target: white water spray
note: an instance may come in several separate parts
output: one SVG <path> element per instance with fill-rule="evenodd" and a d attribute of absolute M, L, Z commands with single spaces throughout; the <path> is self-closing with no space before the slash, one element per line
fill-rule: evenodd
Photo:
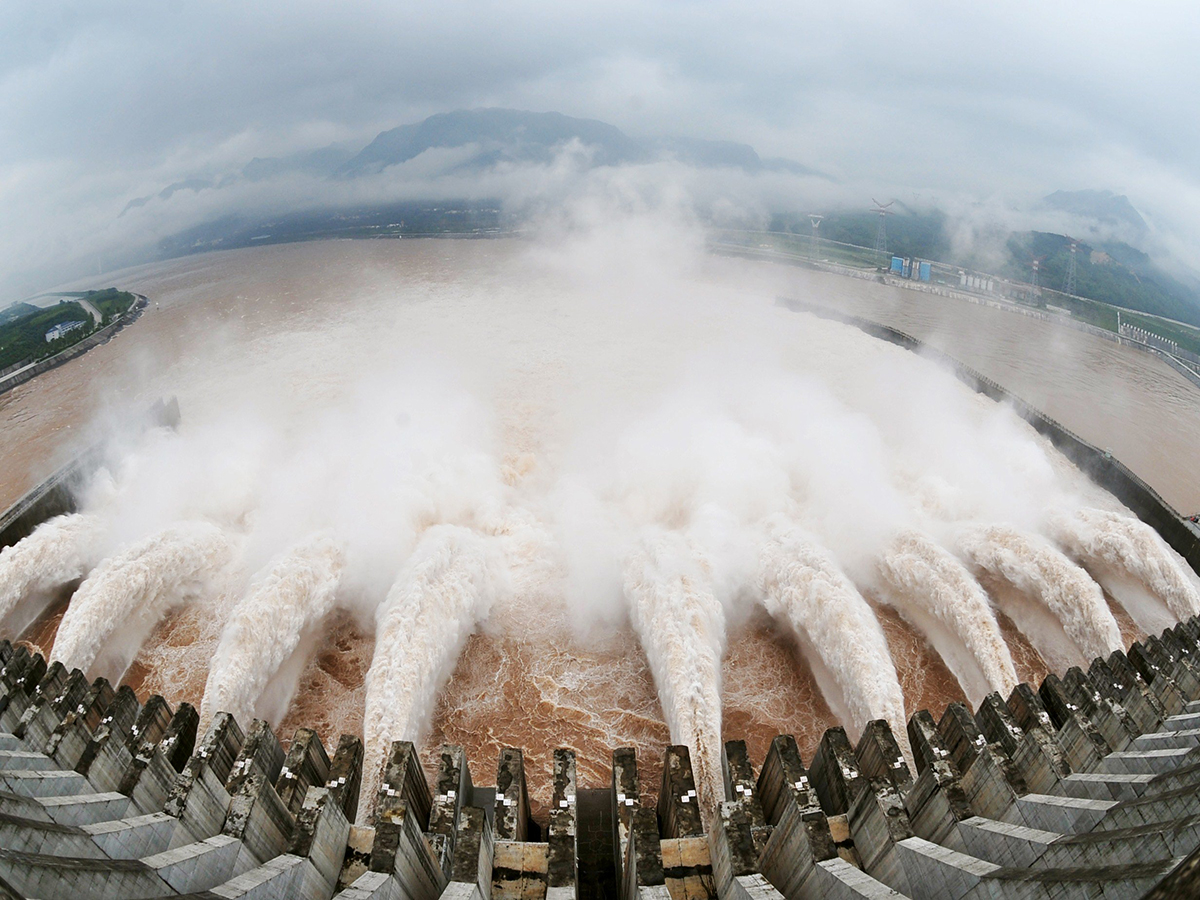
<path fill-rule="evenodd" d="M 802 644 L 816 654 L 837 683 L 831 707 L 843 707 L 843 723 L 854 733 L 859 733 L 869 720 L 884 718 L 902 744 L 907 731 L 903 694 L 882 628 L 864 598 L 838 567 L 831 554 L 797 528 L 784 523 L 773 529 L 761 552 L 757 583 L 768 611 L 775 619 L 786 621 Z"/>
<path fill-rule="evenodd" d="M 724 797 L 722 766 L 720 677 L 726 637 L 723 609 L 712 592 L 710 568 L 702 557 L 680 533 L 655 530 L 648 532 L 626 559 L 624 569 L 624 591 L 629 604 L 631 622 L 647 655 L 673 743 L 688 745 L 700 800 L 710 817 Z"/>
<path fill-rule="evenodd" d="M 903 533 L 892 542 L 879 560 L 879 572 L 901 601 L 932 617 L 960 640 L 979 666 L 988 689 L 1008 696 L 1018 681 L 1013 662 L 985 593 L 964 566 L 950 553 L 920 533 L 909 531 Z M 981 686 L 965 683 L 963 687 L 974 702 Z M 956 668 L 952 659 L 946 659 L 952 670 Z M 964 677 L 957 671 L 961 683 Z"/>
<path fill-rule="evenodd" d="M 6 635 L 17 636 L 39 615 L 53 599 L 56 590 L 82 577 L 93 563 L 94 543 L 101 529 L 99 519 L 93 515 L 71 514 L 56 517 L 46 521 L 25 538 L 0 552 L 0 626 Z"/>
<path fill-rule="evenodd" d="M 255 717 L 257 705 L 272 678 L 296 652 L 305 633 L 318 626 L 331 609 L 346 559 L 342 545 L 325 534 L 316 534 L 296 544 L 270 563 L 265 572 L 253 582 L 245 598 L 236 606 L 224 630 L 210 667 L 200 714 L 201 730 L 205 729 L 217 711 L 229 711 L 239 722 L 248 723 Z"/>
<path fill-rule="evenodd" d="M 369 817 L 379 785 L 380 767 L 392 740 L 419 741 L 430 723 L 437 694 L 452 672 L 467 638 L 504 590 L 506 581 L 501 565 L 487 539 L 462 526 L 436 525 L 427 531 L 376 613 L 377 628 L 374 655 L 367 675 L 364 726 L 365 755 L 360 822 Z"/>
<path fill-rule="evenodd" d="M 62 662 L 68 669 L 79 668 L 86 672 L 103 675 L 116 682 L 156 624 L 174 608 L 202 595 L 212 577 L 229 564 L 234 555 L 234 545 L 222 530 L 209 523 L 187 522 L 175 524 L 131 546 L 97 566 L 76 592 L 58 630 L 51 657 Z"/>
<path fill-rule="evenodd" d="M 1163 603 L 1177 621 L 1200 614 L 1200 594 L 1181 561 L 1152 527 L 1130 516 L 1095 508 L 1082 508 L 1072 515 L 1055 517 L 1050 523 L 1054 536 L 1070 554 L 1092 569 L 1143 628 L 1153 633 L 1174 623 L 1169 618 L 1153 608 Z"/>
<path fill-rule="evenodd" d="M 1006 581 L 1025 594 L 1034 598 L 1053 614 L 1087 661 L 1097 657 L 1106 657 L 1114 650 L 1122 649 L 1120 631 L 1097 583 L 1082 569 L 1042 538 L 1002 525 L 964 528 L 958 535 L 957 544 L 960 551 L 972 565 Z M 1037 635 L 1029 634 L 1030 639 L 1037 645 Z"/>

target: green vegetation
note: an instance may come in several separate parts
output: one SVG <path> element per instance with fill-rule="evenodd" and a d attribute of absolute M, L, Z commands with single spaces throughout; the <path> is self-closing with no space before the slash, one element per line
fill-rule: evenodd
<path fill-rule="evenodd" d="M 18 301 L 0 311 L 0 324 L 7 322 L 28 314 L 38 311 L 39 308 L 30 304 Z"/>
<path fill-rule="evenodd" d="M 939 261 L 950 262 L 951 251 L 946 230 L 946 214 L 940 211 L 924 213 L 915 212 L 899 203 L 893 208 L 898 212 L 887 216 L 886 229 L 889 254 Z M 866 210 L 859 212 L 840 212 L 827 215 L 820 225 L 820 238 L 824 241 L 874 248 L 878 225 L 878 214 Z M 806 216 L 776 215 L 771 224 L 771 231 L 786 231 L 806 236 L 811 234 L 811 223 Z"/>
<path fill-rule="evenodd" d="M 1156 267 L 1146 255 L 1126 244 L 1112 243 L 1096 246 L 1081 242 L 1076 253 L 1076 294 L 1125 309 L 1136 310 L 1200 326 L 1200 304 L 1193 293 Z M 1058 290 L 1064 285 L 1069 264 L 1071 240 L 1063 235 L 1039 232 L 1012 234 L 1007 243 L 1010 260 L 1001 274 L 1014 279 L 1029 281 L 1032 258 L 1040 258 L 1040 282 Z"/>
<path fill-rule="evenodd" d="M 1048 290 L 1043 290 L 1042 295 L 1043 305 L 1048 305 L 1067 310 L 1071 313 L 1072 318 L 1113 332 L 1117 332 L 1117 309 L 1110 305 L 1083 298 L 1071 296 Z"/>
<path fill-rule="evenodd" d="M 134 297 L 130 292 L 120 291 L 115 288 L 110 288 L 100 291 L 89 291 L 83 296 L 101 312 L 105 325 L 127 312 L 134 302 Z"/>
<path fill-rule="evenodd" d="M 750 250 L 769 250 L 805 259 L 812 258 L 812 241 L 809 235 L 790 233 L 769 233 L 753 231 L 721 231 L 718 237 L 723 244 L 739 244 Z M 856 268 L 876 269 L 881 263 L 882 257 L 870 248 L 846 244 L 835 243 L 822 237 L 818 250 L 819 258 L 823 261 Z"/>
<path fill-rule="evenodd" d="M 1122 321 L 1163 337 L 1176 343 L 1184 350 L 1200 356 L 1200 329 L 1179 323 L 1132 312 L 1122 312 Z"/>
<path fill-rule="evenodd" d="M 97 326 L 92 315 L 75 299 L 63 299 L 53 306 L 41 308 L 25 303 L 16 303 L 0 311 L 0 370 L 18 364 L 28 364 L 51 356 L 75 344 L 127 311 L 135 301 L 132 294 L 110 288 L 70 296 L 85 299 L 98 309 L 102 315 L 103 325 Z M 47 342 L 44 335 L 54 326 L 74 321 L 85 322 L 84 326 L 68 333 L 53 341 Z"/>
<path fill-rule="evenodd" d="M 1063 235 L 1039 232 L 992 232 L 986 243 L 1001 248 L 1001 261 L 998 265 L 994 255 L 977 257 L 972 252 L 956 252 L 951 249 L 949 216 L 940 211 L 918 211 L 897 201 L 886 221 L 888 255 L 919 258 L 964 268 L 987 271 L 1018 282 L 1030 281 L 1032 259 L 1040 258 L 1039 280 L 1048 303 L 1070 310 L 1077 319 L 1116 331 L 1116 308 L 1131 311 L 1130 323 L 1175 341 L 1188 350 L 1196 346 L 1200 333 L 1177 323 L 1200 326 L 1200 294 L 1158 267 L 1146 254 L 1122 242 L 1080 243 L 1076 255 L 1076 294 L 1079 300 L 1057 293 L 1066 283 L 1072 239 Z M 874 247 L 879 216 L 869 210 L 829 213 L 821 223 L 822 258 L 853 265 L 854 252 L 833 242 L 867 248 Z M 808 256 L 811 225 L 806 215 L 778 213 L 770 223 L 769 230 L 795 236 L 801 255 Z M 1135 322 L 1132 312 L 1149 313 Z"/>

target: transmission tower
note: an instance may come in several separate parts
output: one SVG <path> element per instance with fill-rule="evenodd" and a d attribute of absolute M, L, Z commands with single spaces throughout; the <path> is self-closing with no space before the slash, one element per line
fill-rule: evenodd
<path fill-rule="evenodd" d="M 877 228 L 875 251 L 885 258 L 887 253 L 886 220 L 887 215 L 891 214 L 889 209 L 895 201 L 893 200 L 886 204 L 882 204 L 873 198 L 873 206 L 872 211 L 878 213 L 879 217 Z"/>
<path fill-rule="evenodd" d="M 808 214 L 812 225 L 811 248 L 811 256 L 814 261 L 819 260 L 819 225 L 825 216 L 818 214 Z"/>
<path fill-rule="evenodd" d="M 1031 279 L 1032 293 L 1033 297 L 1039 301 L 1041 300 L 1040 279 L 1039 280 L 1040 265 L 1047 258 L 1044 255 L 1040 257 L 1035 256 L 1031 257 L 1032 274 Z"/>
<path fill-rule="evenodd" d="M 1064 293 L 1070 296 L 1075 296 L 1077 288 L 1076 285 L 1078 241 L 1071 239 L 1067 273 L 1064 285 Z"/>

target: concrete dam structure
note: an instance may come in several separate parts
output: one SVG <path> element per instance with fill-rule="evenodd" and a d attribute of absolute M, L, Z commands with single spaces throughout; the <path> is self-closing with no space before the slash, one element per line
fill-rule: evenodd
<path fill-rule="evenodd" d="M 803 761 L 791 736 L 780 735 L 763 761 L 750 761 L 743 741 L 728 741 L 722 754 L 725 800 L 711 824 L 703 821 L 687 747 L 667 747 L 657 805 L 648 803 L 633 750 L 614 751 L 611 787 L 584 791 L 577 786 L 575 752 L 562 748 L 554 757 L 553 807 L 545 824 L 531 818 L 521 750 L 504 749 L 494 774 L 471 773 L 460 747 L 445 746 L 431 782 L 409 742 L 395 741 L 382 765 L 378 793 L 362 797 L 363 744 L 349 735 L 329 749 L 307 728 L 294 734 L 286 754 L 266 722 L 240 723 L 224 712 L 200 735 L 195 708 L 137 696 L 2 641 L 0 662 L 0 896 L 7 898 L 371 898 L 532 900 L 574 898 L 915 898 L 1186 897 L 1200 888 L 1200 620 L 1194 618 L 1089 666 L 985 698 L 976 710 L 954 703 L 937 717 L 921 710 L 907 722 L 915 766 L 910 767 L 886 721 L 871 722 L 855 747 L 841 727 L 827 730 L 814 757 Z M 369 826 L 351 826 L 361 805 L 369 805 Z"/>

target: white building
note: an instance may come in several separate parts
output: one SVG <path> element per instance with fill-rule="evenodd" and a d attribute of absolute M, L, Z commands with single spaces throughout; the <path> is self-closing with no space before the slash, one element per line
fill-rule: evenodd
<path fill-rule="evenodd" d="M 83 321 L 68 321 L 70 322 L 61 323 L 53 327 L 45 333 L 45 338 L 46 342 L 52 342 L 75 330 L 84 327 L 86 323 Z"/>

